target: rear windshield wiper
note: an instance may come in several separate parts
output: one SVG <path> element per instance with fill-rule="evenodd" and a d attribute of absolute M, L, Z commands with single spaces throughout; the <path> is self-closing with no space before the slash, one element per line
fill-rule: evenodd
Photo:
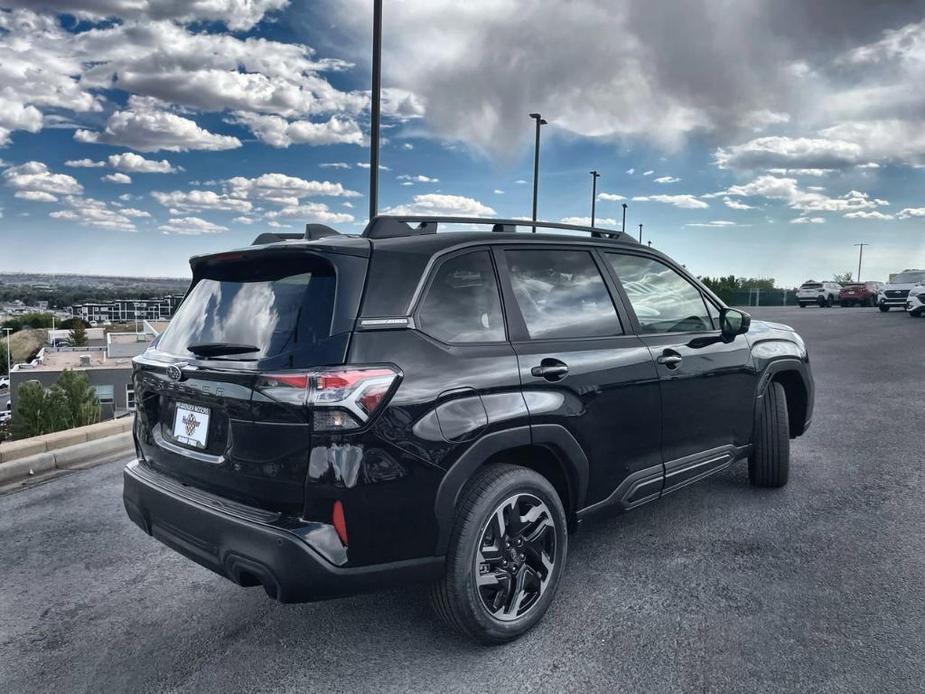
<path fill-rule="evenodd" d="M 260 348 L 254 345 L 219 342 L 211 343 L 195 343 L 187 346 L 187 350 L 198 356 L 208 357 L 217 356 L 242 354 L 260 351 Z"/>

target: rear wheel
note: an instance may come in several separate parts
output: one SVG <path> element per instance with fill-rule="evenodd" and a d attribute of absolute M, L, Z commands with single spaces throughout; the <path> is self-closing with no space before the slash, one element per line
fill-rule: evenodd
<path fill-rule="evenodd" d="M 787 483 L 789 474 L 789 423 L 786 396 L 783 386 L 775 381 L 769 384 L 763 399 L 761 409 L 757 414 L 754 431 L 752 452 L 748 459 L 750 483 L 759 487 L 781 487 Z"/>
<path fill-rule="evenodd" d="M 800 301 L 799 306 L 802 309 L 806 308 L 806 304 Z"/>
<path fill-rule="evenodd" d="M 566 514 L 556 491 L 546 479 L 532 470 L 507 464 L 487 466 L 476 474 L 465 489 L 458 507 L 447 553 L 446 574 L 431 588 L 431 602 L 438 616 L 453 629 L 474 640 L 487 644 L 498 644 L 517 638 L 540 621 L 553 600 L 567 555 Z"/>
<path fill-rule="evenodd" d="M 826 299 L 826 307 L 827 307 L 831 308 L 834 304 L 834 297 L 830 294 Z"/>

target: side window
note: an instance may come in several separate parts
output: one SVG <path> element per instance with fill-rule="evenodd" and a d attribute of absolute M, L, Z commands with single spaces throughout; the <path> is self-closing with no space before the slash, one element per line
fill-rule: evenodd
<path fill-rule="evenodd" d="M 450 343 L 487 342 L 504 341 L 505 333 L 499 291 L 492 263 L 488 251 L 478 251 L 451 258 L 440 265 L 428 289 L 417 317 L 418 327 L 426 333 L 439 340 Z"/>
<path fill-rule="evenodd" d="M 604 281 L 590 253 L 586 251 L 556 250 L 507 250 L 506 254 L 513 291 L 531 339 L 578 338 L 608 336 L 622 334 L 622 329 L 611 297 Z"/>
<path fill-rule="evenodd" d="M 713 324 L 700 291 L 676 271 L 659 261 L 642 256 L 607 253 L 607 258 L 621 282 L 632 305 L 643 333 L 690 332 L 713 330 Z"/>

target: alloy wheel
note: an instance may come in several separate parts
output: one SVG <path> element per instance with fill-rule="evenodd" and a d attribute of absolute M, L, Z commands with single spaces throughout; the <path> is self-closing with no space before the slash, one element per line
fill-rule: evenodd
<path fill-rule="evenodd" d="M 551 511 L 543 501 L 531 494 L 521 493 L 505 499 L 493 512 L 483 528 L 475 558 L 475 573 L 481 605 L 492 617 L 501 621 L 512 621 L 525 615 L 539 602 L 550 581 L 557 558 L 556 531 Z"/>

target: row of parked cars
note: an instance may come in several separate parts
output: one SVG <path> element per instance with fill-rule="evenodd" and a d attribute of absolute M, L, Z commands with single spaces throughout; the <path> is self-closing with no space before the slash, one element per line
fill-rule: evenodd
<path fill-rule="evenodd" d="M 842 284 L 835 282 L 808 280 L 797 291 L 797 299 L 801 308 L 811 305 L 822 307 L 830 307 L 838 302 L 842 307 L 861 306 L 878 307 L 881 312 L 886 312 L 893 308 L 903 309 L 916 318 L 925 314 L 925 270 L 915 269 L 906 269 L 894 275 L 888 283 L 876 281 L 856 282 Z"/>

